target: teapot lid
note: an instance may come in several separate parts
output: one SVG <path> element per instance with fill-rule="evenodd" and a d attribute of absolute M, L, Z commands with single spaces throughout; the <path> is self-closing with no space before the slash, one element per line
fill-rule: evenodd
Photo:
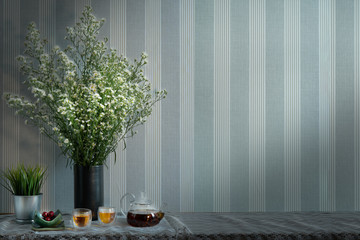
<path fill-rule="evenodd" d="M 134 202 L 135 204 L 144 205 L 148 205 L 152 204 L 152 201 L 148 199 L 145 192 L 141 191 L 140 193 L 135 196 L 135 200 Z"/>

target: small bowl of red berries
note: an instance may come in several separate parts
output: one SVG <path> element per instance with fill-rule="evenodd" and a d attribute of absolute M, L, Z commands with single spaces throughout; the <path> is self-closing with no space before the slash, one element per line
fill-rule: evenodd
<path fill-rule="evenodd" d="M 62 215 L 60 211 L 58 209 L 56 212 L 50 211 L 41 213 L 37 211 L 35 211 L 34 219 L 34 223 L 40 226 L 41 227 L 55 227 L 63 223 Z"/>

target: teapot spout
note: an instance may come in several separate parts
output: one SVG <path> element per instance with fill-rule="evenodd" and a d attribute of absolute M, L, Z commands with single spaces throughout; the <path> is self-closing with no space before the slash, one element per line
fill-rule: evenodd
<path fill-rule="evenodd" d="M 165 203 L 161 203 L 163 204 L 161 205 L 159 211 L 164 212 L 165 212 L 166 206 L 167 208 L 167 203 L 163 202 Z"/>
<path fill-rule="evenodd" d="M 160 222 L 162 220 L 165 214 L 164 212 L 160 211 L 157 213 L 156 212 L 156 216 Z"/>
<path fill-rule="evenodd" d="M 162 203 L 162 205 L 161 205 L 158 213 L 157 214 L 158 219 L 160 220 L 164 217 L 165 213 L 165 209 L 167 206 L 167 204 L 166 203 Z"/>

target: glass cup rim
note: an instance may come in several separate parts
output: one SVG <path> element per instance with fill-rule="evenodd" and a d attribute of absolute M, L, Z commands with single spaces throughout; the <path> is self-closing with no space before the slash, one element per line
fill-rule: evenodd
<path fill-rule="evenodd" d="M 101 209 L 113 210 L 116 211 L 116 207 L 108 206 L 99 206 L 98 209 L 98 211 Z"/>
<path fill-rule="evenodd" d="M 72 213 L 87 213 L 91 214 L 92 213 L 91 209 L 83 208 L 77 208 L 73 209 Z"/>

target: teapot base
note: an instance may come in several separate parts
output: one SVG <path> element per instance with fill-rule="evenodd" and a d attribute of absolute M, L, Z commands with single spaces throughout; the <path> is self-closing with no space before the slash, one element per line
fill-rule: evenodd
<path fill-rule="evenodd" d="M 127 215 L 127 221 L 129 225 L 136 227 L 151 227 L 157 225 L 161 220 L 164 216 L 164 213 L 160 211 L 148 210 L 132 210 L 134 211 L 129 211 Z"/>

